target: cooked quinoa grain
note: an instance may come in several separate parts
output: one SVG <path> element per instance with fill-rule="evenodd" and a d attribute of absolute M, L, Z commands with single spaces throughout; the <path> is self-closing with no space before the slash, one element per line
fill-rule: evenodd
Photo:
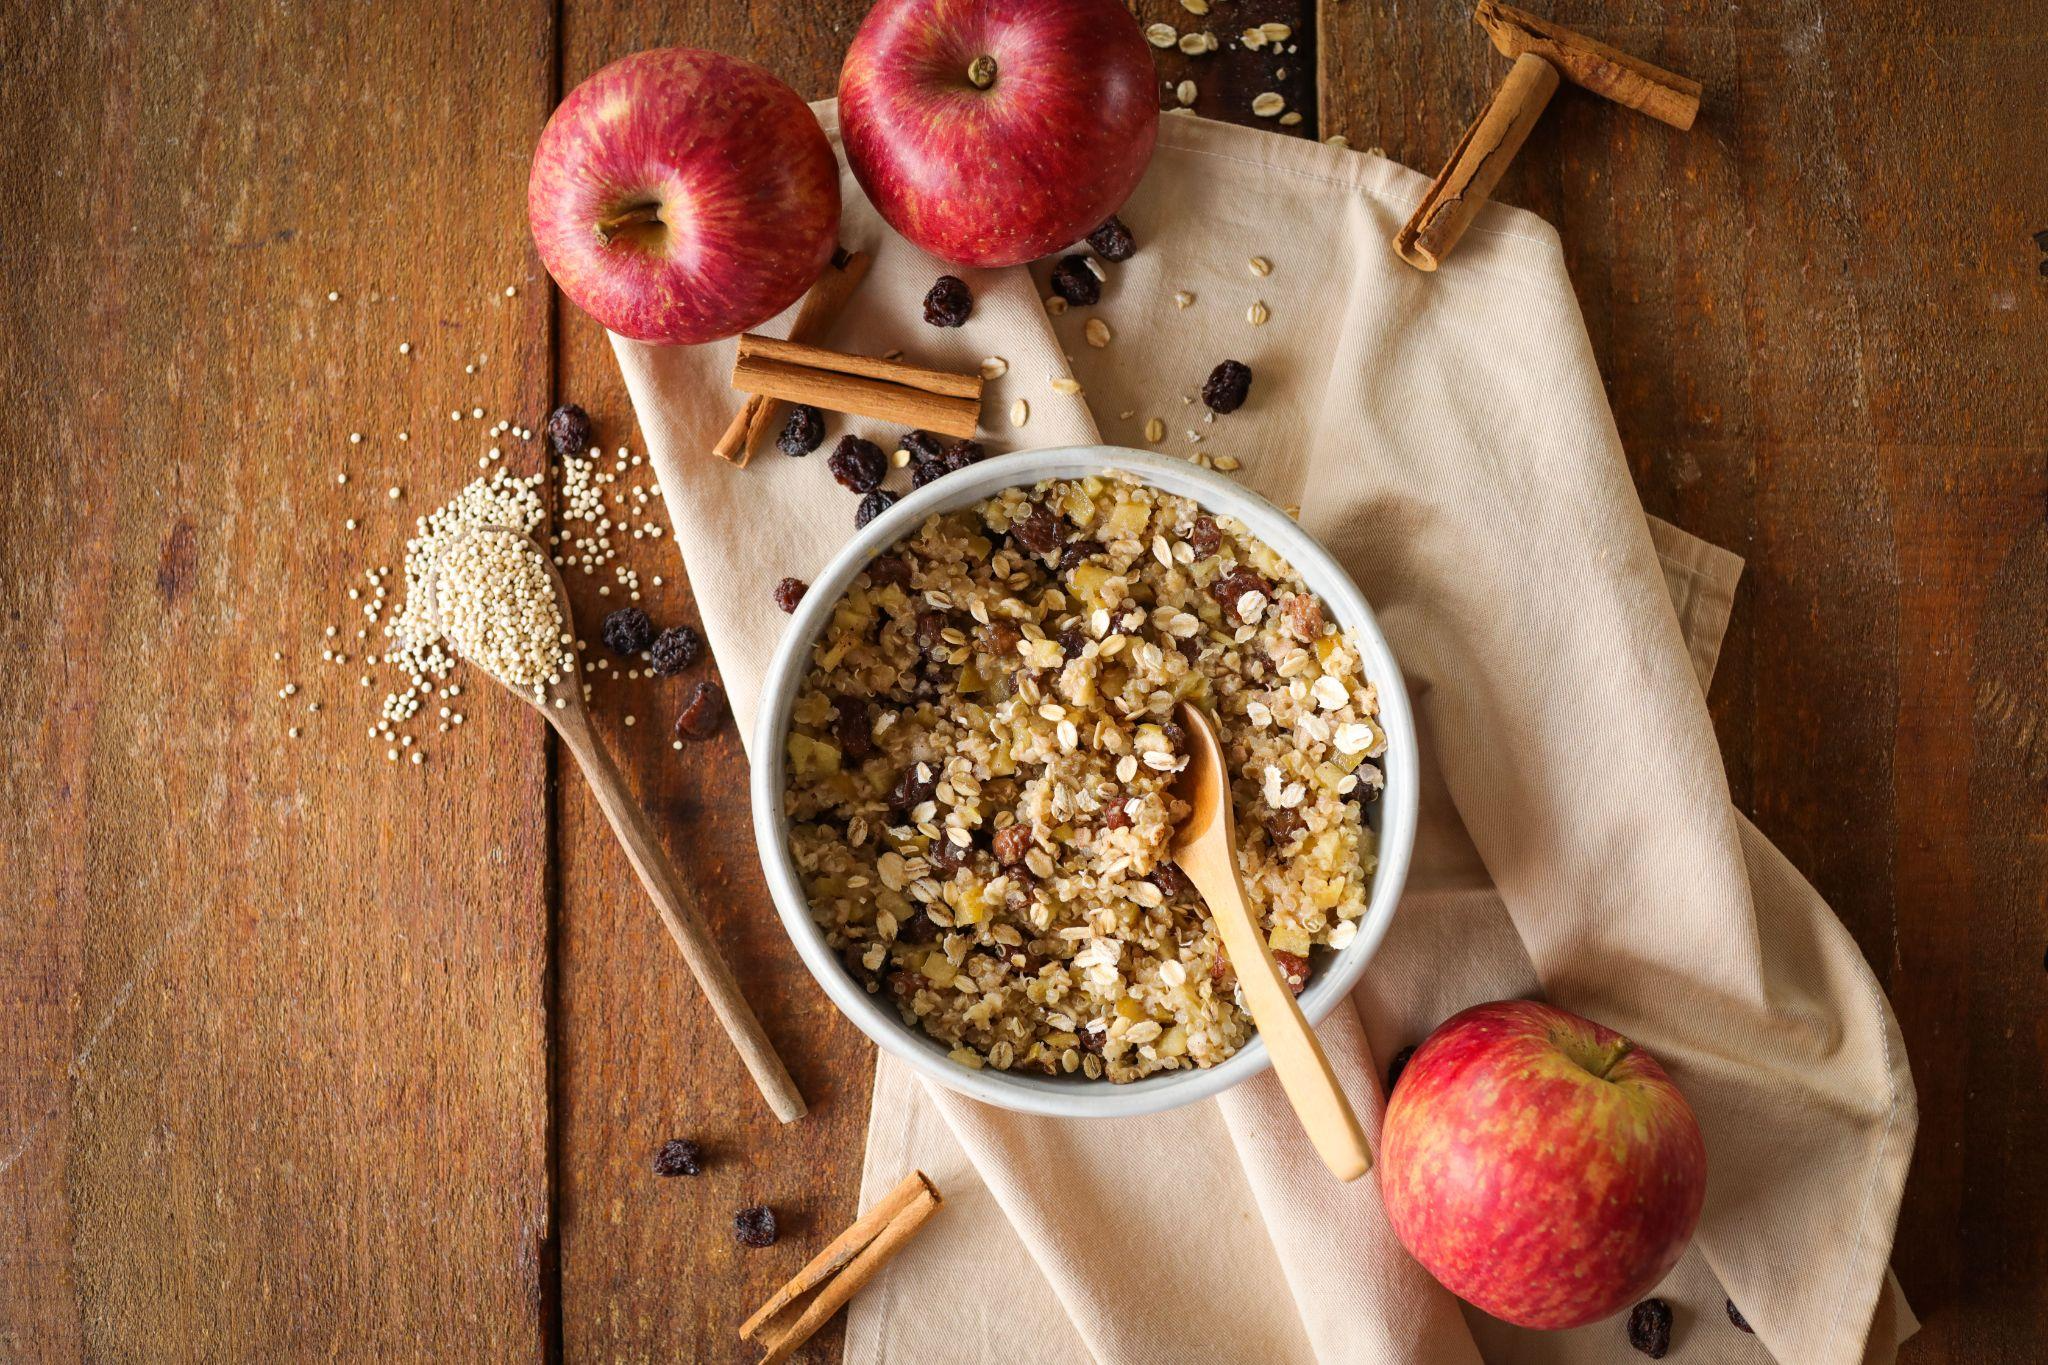
<path fill-rule="evenodd" d="M 1203 904 L 1166 856 L 1169 833 L 1184 811 L 1170 796 L 1186 743 L 1170 712 L 1185 697 L 1215 713 L 1234 779 L 1243 881 L 1273 947 L 1305 980 L 1314 948 L 1340 948 L 1354 938 L 1377 855 L 1362 809 L 1379 792 L 1377 696 L 1352 645 L 1283 559 L 1233 520 L 1125 478 L 1097 478 L 1009 490 L 969 510 L 934 516 L 856 581 L 834 613 L 795 704 L 786 753 L 791 846 L 815 917 L 850 971 L 969 1066 L 1121 1080 L 1226 1060 L 1253 1031 Z"/>

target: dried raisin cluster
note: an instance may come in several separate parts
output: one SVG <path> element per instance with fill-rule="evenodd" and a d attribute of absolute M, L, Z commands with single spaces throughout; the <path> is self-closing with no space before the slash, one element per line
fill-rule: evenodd
<path fill-rule="evenodd" d="M 1104 259 L 1113 262 L 1127 261 L 1136 252 L 1136 243 L 1129 229 L 1118 216 L 1113 215 L 1086 239 L 1090 247 Z"/>
<path fill-rule="evenodd" d="M 972 313 L 973 301 L 970 289 L 961 278 L 949 275 L 940 275 L 923 300 L 923 315 L 926 322 L 934 327 L 955 328 L 962 326 Z"/>
<path fill-rule="evenodd" d="M 791 456 L 804 456 L 816 450 L 823 441 L 825 434 L 825 423 L 821 410 L 811 405 L 799 404 L 791 407 L 783 429 L 777 440 L 777 446 L 784 453 Z"/>
<path fill-rule="evenodd" d="M 1253 376 L 1248 366 L 1237 360 L 1227 359 L 1218 364 L 1209 375 L 1202 388 L 1202 399 L 1211 410 L 1220 415 L 1234 412 L 1242 407 L 1248 396 Z"/>

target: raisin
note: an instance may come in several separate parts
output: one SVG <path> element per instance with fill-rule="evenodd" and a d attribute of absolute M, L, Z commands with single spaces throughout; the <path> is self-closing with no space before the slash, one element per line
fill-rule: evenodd
<path fill-rule="evenodd" d="M 545 427 L 549 447 L 557 458 L 583 457 L 592 449 L 594 438 L 593 424 L 584 409 L 575 404 L 564 404 L 555 408 L 548 416 Z"/>
<path fill-rule="evenodd" d="M 1325 623 L 1324 611 L 1320 601 L 1308 593 L 1297 593 L 1290 597 L 1284 609 L 1284 621 L 1296 638 L 1306 643 L 1312 643 L 1322 636 Z"/>
<path fill-rule="evenodd" d="M 864 527 L 899 500 L 899 495 L 890 491 L 878 489 L 867 494 L 861 501 L 856 510 L 855 523 L 857 529 Z"/>
<path fill-rule="evenodd" d="M 998 862 L 1008 868 L 1015 868 L 1022 864 L 1033 843 L 1030 826 L 1022 824 L 1013 824 L 997 831 L 993 840 L 993 850 Z"/>
<path fill-rule="evenodd" d="M 1305 820 L 1294 808 L 1274 809 L 1267 817 L 1265 825 L 1275 851 L 1279 851 L 1289 844 L 1305 828 Z"/>
<path fill-rule="evenodd" d="M 1059 516 L 1044 504 L 1034 504 L 1028 516 L 1012 523 L 1011 532 L 1014 538 L 1028 550 L 1036 554 L 1048 554 L 1060 549 L 1062 540 Z"/>
<path fill-rule="evenodd" d="M 1007 620 L 996 620 L 984 627 L 978 633 L 979 643 L 983 651 L 1000 659 L 1015 653 L 1018 644 L 1023 638 L 1023 632 L 1015 623 Z"/>
<path fill-rule="evenodd" d="M 1154 867 L 1147 879 L 1166 896 L 1170 898 L 1186 891 L 1190 884 L 1185 875 L 1175 863 L 1163 862 Z"/>
<path fill-rule="evenodd" d="M 794 613 L 808 590 L 808 582 L 794 577 L 783 577 L 776 585 L 773 592 L 774 601 L 778 608 L 786 613 Z"/>
<path fill-rule="evenodd" d="M 703 649 L 702 638 L 695 629 L 685 624 L 663 631 L 651 646 L 651 670 L 661 677 L 675 676 L 694 664 L 701 656 Z"/>
<path fill-rule="evenodd" d="M 1229 414 L 1242 407 L 1247 398 L 1253 377 L 1250 368 L 1240 361 L 1225 359 L 1214 368 L 1202 387 L 1202 400 L 1216 415 Z"/>
<path fill-rule="evenodd" d="M 917 614 L 914 625 L 914 637 L 919 650 L 926 658 L 943 662 L 949 654 L 953 646 L 944 639 L 944 632 L 952 625 L 947 613 L 937 610 L 928 610 Z"/>
<path fill-rule="evenodd" d="M 1280 950 L 1273 950 L 1274 961 L 1291 993 L 1299 997 L 1309 981 L 1310 965 L 1306 956 Z"/>
<path fill-rule="evenodd" d="M 1169 720 L 1161 723 L 1162 735 L 1175 754 L 1185 751 L 1187 740 L 1187 734 L 1184 728 L 1176 722 Z"/>
<path fill-rule="evenodd" d="M 721 684 L 714 679 L 704 679 L 694 685 L 675 723 L 674 732 L 677 737 L 695 740 L 708 739 L 717 733 L 723 723 L 728 711 L 725 692 Z"/>
<path fill-rule="evenodd" d="M 910 466 L 910 480 L 913 490 L 922 488 L 943 477 L 948 472 L 943 458 L 928 460 L 917 460 Z"/>
<path fill-rule="evenodd" d="M 1411 1045 L 1402 1048 L 1396 1052 L 1389 1063 L 1387 1077 L 1387 1094 L 1392 1094 L 1408 1064 L 1415 1054 L 1416 1048 Z"/>
<path fill-rule="evenodd" d="M 1754 1334 L 1754 1329 L 1747 1321 L 1737 1306 L 1733 1302 L 1731 1298 L 1724 1302 L 1730 1323 L 1739 1330 L 1747 1334 Z"/>
<path fill-rule="evenodd" d="M 1627 1324 L 1627 1335 L 1631 1346 L 1653 1359 L 1662 1359 L 1670 1347 L 1673 1318 L 1672 1309 L 1666 1301 L 1658 1298 L 1651 1298 L 1638 1303 L 1631 1311 Z"/>
<path fill-rule="evenodd" d="M 906 768 L 887 798 L 889 807 L 898 814 L 908 813 L 923 803 L 934 799 L 936 791 L 936 774 L 928 763 L 919 761 Z"/>
<path fill-rule="evenodd" d="M 929 944 L 939 938 L 940 928 L 920 909 L 913 908 L 908 917 L 899 924 L 897 932 L 897 941 L 914 945 Z"/>
<path fill-rule="evenodd" d="M 973 308 L 972 294 L 965 282 L 954 275 L 940 275 L 923 300 L 923 319 L 932 326 L 944 328 L 958 328 L 968 320 Z"/>
<path fill-rule="evenodd" d="M 1072 306 L 1087 306 L 1097 303 L 1101 295 L 1101 281 L 1090 267 L 1086 258 L 1078 254 L 1062 257 L 1052 272 L 1050 281 L 1053 292 Z"/>
<path fill-rule="evenodd" d="M 934 870 L 944 876 L 948 876 L 967 864 L 971 856 L 971 847 L 958 844 L 942 832 L 942 836 L 932 842 L 926 856 Z"/>
<path fill-rule="evenodd" d="M 914 461 L 934 461 L 942 459 L 945 448 L 939 438 L 926 431 L 914 429 L 905 434 L 899 443 L 902 448 L 908 451 Z"/>
<path fill-rule="evenodd" d="M 878 587 L 884 586 L 909 587 L 912 579 L 912 569 L 907 560 L 897 555 L 882 555 L 872 561 L 867 570 L 871 583 Z"/>
<path fill-rule="evenodd" d="M 833 701 L 835 716 L 833 732 L 837 744 L 844 756 L 856 760 L 865 758 L 873 752 L 873 725 L 867 702 L 859 698 L 840 696 Z"/>
<path fill-rule="evenodd" d="M 1100 542 L 1087 538 L 1078 538 L 1069 542 L 1062 548 L 1058 568 L 1063 572 L 1070 571 L 1090 557 L 1104 553 L 1104 548 Z"/>
<path fill-rule="evenodd" d="M 740 1210 L 734 1215 L 733 1224 L 734 1236 L 741 1245 L 753 1248 L 764 1248 L 773 1244 L 777 1237 L 776 1219 L 771 1209 L 766 1206 L 754 1206 Z"/>
<path fill-rule="evenodd" d="M 654 1156 L 652 1166 L 654 1174 L 661 1177 L 696 1176 L 702 1173 L 702 1150 L 698 1143 L 688 1139 L 676 1138 L 664 1142 Z"/>
<path fill-rule="evenodd" d="M 1113 215 L 1086 238 L 1088 244 L 1099 255 L 1110 262 L 1122 262 L 1127 260 L 1136 252 L 1136 243 L 1129 229 L 1118 216 Z"/>
<path fill-rule="evenodd" d="M 1216 957 L 1212 961 L 1210 976 L 1215 989 L 1220 994 L 1227 994 L 1234 989 L 1235 975 L 1223 950 L 1219 947 Z"/>
<path fill-rule="evenodd" d="M 878 487 L 887 471 L 887 457 L 877 444 L 849 433 L 841 438 L 828 460 L 829 471 L 841 485 L 854 492 L 869 493 Z"/>
<path fill-rule="evenodd" d="M 986 450 L 979 442 L 969 439 L 963 439 L 947 447 L 943 455 L 945 473 L 956 472 L 986 459 Z"/>
<path fill-rule="evenodd" d="M 1106 1028 L 1092 1023 L 1077 1030 L 1078 1047 L 1082 1052 L 1101 1055 L 1105 1049 L 1107 1037 Z"/>
<path fill-rule="evenodd" d="M 1188 537 L 1188 542 L 1198 560 L 1215 555 L 1222 541 L 1221 530 L 1213 518 L 1205 515 L 1197 518 Z"/>
<path fill-rule="evenodd" d="M 1079 657 L 1083 653 L 1089 637 L 1076 625 L 1062 630 L 1057 637 L 1066 658 L 1071 659 Z"/>
<path fill-rule="evenodd" d="M 628 607 L 610 613 L 604 618 L 601 634 L 604 645 L 616 654 L 630 656 L 647 649 L 653 642 L 656 632 L 650 619 L 642 608 Z"/>
<path fill-rule="evenodd" d="M 1134 823 L 1123 798 L 1119 798 L 1103 809 L 1101 823 L 1105 831 L 1130 827 Z"/>
<path fill-rule="evenodd" d="M 1226 574 L 1221 575 L 1209 585 L 1208 591 L 1229 618 L 1243 622 L 1237 606 L 1244 595 L 1255 592 L 1270 599 L 1271 585 L 1265 578 L 1249 568 L 1239 565 Z"/>
<path fill-rule="evenodd" d="M 820 409 L 812 405 L 798 404 L 792 406 L 782 431 L 777 439 L 777 448 L 787 455 L 797 457 L 808 455 L 821 445 L 826 433 L 825 419 Z"/>

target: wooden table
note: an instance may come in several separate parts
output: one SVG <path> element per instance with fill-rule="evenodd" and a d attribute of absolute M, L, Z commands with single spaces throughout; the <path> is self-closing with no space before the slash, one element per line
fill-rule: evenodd
<path fill-rule="evenodd" d="M 31 0 L 0 13 L 5 497 L 0 502 L 8 826 L 0 845 L 12 899 L 0 935 L 0 1357 L 740 1359 L 738 1320 L 855 1208 L 871 1051 L 803 976 L 772 917 L 751 852 L 738 743 L 671 751 L 672 690 L 644 680 L 614 689 L 607 734 L 701 892 L 814 1112 L 778 1131 L 708 1021 L 592 801 L 524 707 L 470 695 L 460 744 L 427 730 L 428 763 L 390 763 L 363 733 L 376 694 L 320 657 L 325 623 L 353 650 L 352 575 L 399 559 L 405 527 L 455 485 L 497 417 L 535 426 L 558 399 L 587 405 L 608 444 L 639 444 L 611 358 L 595 325 L 553 299 L 523 226 L 527 156 L 559 93 L 604 62 L 641 47 L 682 41 L 755 57 L 810 95 L 826 95 L 864 5 L 560 3 L 60 6 Z M 1702 79 L 1707 108 L 1689 136 L 1564 91 L 1500 191 L 1558 224 L 1645 505 L 1750 561 L 1712 703 L 1736 800 L 1835 904 L 1890 991 L 1912 1053 L 1923 1118 L 1895 1264 L 1927 1326 L 1907 1360 L 2037 1360 L 2048 1309 L 2048 1167 L 2039 1122 L 2048 1020 L 2048 520 L 2041 255 L 2048 5 L 1831 3 L 1666 6 L 1567 0 L 1555 15 Z M 1277 88 L 1309 116 L 1297 128 L 1433 170 L 1503 67 L 1456 1 L 1215 0 L 1214 29 L 1285 20 L 1298 52 L 1158 56 L 1164 81 L 1196 80 L 1200 113 L 1248 121 L 1252 93 Z M 664 544 L 632 547 L 658 619 L 694 619 L 676 564 Z M 657 1182 L 649 1154 L 676 1132 L 712 1143 L 715 1175 Z M 766 1253 L 735 1249 L 726 1221 L 754 1199 L 783 1211 L 784 1242 Z M 1144 19 L 1202 25 L 1171 0 L 1142 0 Z"/>

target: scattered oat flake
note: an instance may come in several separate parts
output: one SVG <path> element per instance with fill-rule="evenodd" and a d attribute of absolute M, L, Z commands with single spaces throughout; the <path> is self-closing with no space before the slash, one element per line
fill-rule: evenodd
<path fill-rule="evenodd" d="M 1271 275 L 1272 265 L 1270 261 L 1262 256 L 1252 256 L 1248 262 L 1248 268 L 1253 276 L 1264 277 Z"/>
<path fill-rule="evenodd" d="M 1108 324 L 1099 317 L 1089 319 L 1084 330 L 1085 339 L 1090 346 L 1099 349 L 1107 346 L 1112 337 L 1112 333 Z"/>
<path fill-rule="evenodd" d="M 1081 392 L 1081 384 L 1071 377 L 1061 376 L 1051 379 L 1051 387 L 1055 392 L 1066 395 L 1077 394 Z"/>
<path fill-rule="evenodd" d="M 1144 429 L 1144 436 L 1148 443 L 1156 443 L 1165 437 L 1165 425 L 1162 419 L 1155 417 L 1148 420 Z"/>
<path fill-rule="evenodd" d="M 1250 324 L 1255 327 L 1263 326 L 1270 318 L 1269 310 L 1263 301 L 1254 301 L 1247 310 L 1247 319 Z"/>
<path fill-rule="evenodd" d="M 1210 9 L 1209 0 L 1180 0 L 1181 6 L 1191 14 L 1199 16 L 1206 15 Z"/>
<path fill-rule="evenodd" d="M 1248 50 L 1257 51 L 1266 46 L 1267 40 L 1262 28 L 1251 28 L 1243 31 L 1240 36 L 1240 43 Z"/>
<path fill-rule="evenodd" d="M 1176 291 L 1173 297 L 1173 301 L 1178 309 L 1185 309 L 1191 306 L 1196 300 L 1196 296 L 1190 291 Z"/>
<path fill-rule="evenodd" d="M 1226 455 L 1219 455 L 1214 458 L 1214 467 L 1223 472 L 1233 472 L 1241 469 L 1241 462 L 1237 457 Z"/>
<path fill-rule="evenodd" d="M 1297 111 L 1289 111 L 1281 116 L 1279 123 L 1284 126 L 1296 126 L 1302 122 L 1302 115 Z"/>
<path fill-rule="evenodd" d="M 999 356 L 989 356 L 982 360 L 980 366 L 980 374 L 986 380 L 998 379 L 1007 373 L 1008 367 L 1007 360 Z"/>
<path fill-rule="evenodd" d="M 1261 27 L 1261 31 L 1270 43 L 1281 43 L 1287 41 L 1292 35 L 1292 30 L 1289 25 L 1279 22 L 1266 22 Z"/>
<path fill-rule="evenodd" d="M 1169 24 L 1158 22 L 1148 26 L 1146 36 L 1149 43 L 1156 48 L 1165 49 L 1173 47 L 1178 36 L 1177 31 Z"/>
<path fill-rule="evenodd" d="M 1009 415 L 1011 423 L 1014 427 L 1020 428 L 1027 424 L 1029 417 L 1029 404 L 1025 399 L 1020 397 L 1012 404 Z"/>
<path fill-rule="evenodd" d="M 1201 55 L 1210 50 L 1211 37 L 1206 33 L 1199 32 L 1180 35 L 1178 46 L 1181 52 L 1190 56 Z"/>
<path fill-rule="evenodd" d="M 1065 313 L 1069 307 L 1065 298 L 1055 295 L 1044 299 L 1044 305 L 1048 314 L 1056 316 Z"/>
<path fill-rule="evenodd" d="M 1276 92 L 1268 91 L 1256 95 L 1251 104 L 1251 112 L 1256 116 L 1264 118 L 1278 115 L 1285 107 L 1286 102 L 1283 96 Z"/>
<path fill-rule="evenodd" d="M 1177 102 L 1184 107 L 1195 105 L 1198 95 L 1198 89 L 1194 81 L 1184 79 L 1175 86 L 1175 95 Z"/>

